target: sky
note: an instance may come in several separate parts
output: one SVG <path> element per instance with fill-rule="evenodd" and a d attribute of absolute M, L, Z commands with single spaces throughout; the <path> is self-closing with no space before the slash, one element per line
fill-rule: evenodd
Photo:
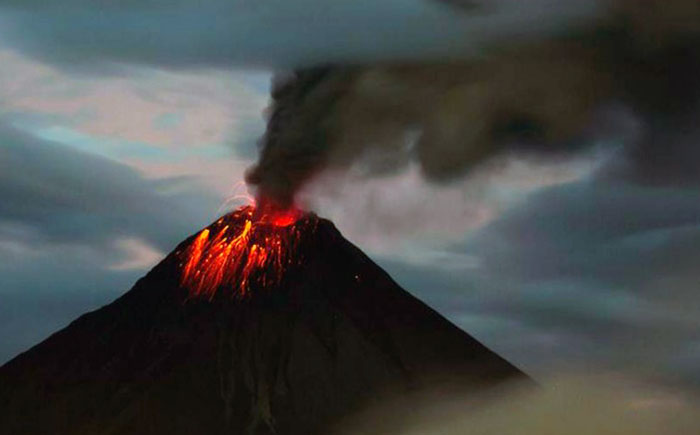
<path fill-rule="evenodd" d="M 485 42 L 547 32 L 587 21 L 596 11 L 596 2 L 535 0 L 526 8 L 518 0 L 490 0 L 479 14 L 470 12 L 469 2 L 432 2 L 427 0 L 330 2 L 318 0 L 236 0 L 122 1 L 67 0 L 62 2 L 0 0 L 0 363 L 9 360 L 85 312 L 107 304 L 125 291 L 186 237 L 216 219 L 229 196 L 243 191 L 244 170 L 255 161 L 258 139 L 264 132 L 272 71 L 320 62 L 428 58 L 469 52 Z M 540 159 L 508 154 L 449 183 L 431 184 L 411 163 L 400 171 L 368 178 L 359 170 L 323 174 L 301 193 L 317 214 L 332 219 L 345 236 L 364 250 L 404 287 L 501 355 L 538 378 L 554 371 L 620 370 L 700 386 L 700 202 L 698 123 L 656 137 L 665 147 L 652 149 L 655 159 L 638 158 L 623 140 L 596 144 L 566 158 Z M 615 120 L 634 136 L 647 131 L 633 113 L 622 111 Z"/>

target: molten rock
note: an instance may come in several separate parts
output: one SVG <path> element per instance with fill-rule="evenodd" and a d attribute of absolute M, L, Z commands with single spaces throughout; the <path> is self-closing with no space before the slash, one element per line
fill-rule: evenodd
<path fill-rule="evenodd" d="M 301 265 L 303 259 L 298 250 L 298 241 L 302 232 L 314 231 L 315 219 L 302 219 L 302 213 L 296 210 L 272 211 L 260 211 L 249 205 L 220 219 L 210 227 L 203 230 L 199 233 L 192 244 L 187 248 L 183 257 L 183 285 L 189 288 L 193 297 L 206 296 L 210 299 L 222 288 L 233 296 L 244 297 L 249 296 L 251 285 L 264 289 L 280 284 L 287 269 L 295 265 Z"/>
<path fill-rule="evenodd" d="M 402 289 L 358 249 L 344 239 L 329 221 L 297 212 L 268 214 L 246 207 L 226 216 L 186 241 L 124 295 L 111 304 L 86 315 L 0 368 L 0 427 L 3 433 L 22 434 L 278 434 L 327 434 L 342 419 L 391 396 L 445 384 L 453 391 L 481 391 L 511 379 L 527 379 L 522 373 Z"/>

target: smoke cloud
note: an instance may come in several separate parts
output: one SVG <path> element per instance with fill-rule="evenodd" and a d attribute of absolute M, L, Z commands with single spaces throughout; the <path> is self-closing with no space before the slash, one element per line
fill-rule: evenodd
<path fill-rule="evenodd" d="M 509 153 L 556 155 L 571 152 L 593 142 L 602 129 L 590 129 L 601 110 L 612 104 L 629 108 L 654 127 L 669 128 L 669 120 L 682 118 L 694 110 L 700 88 L 700 4 L 690 0 L 657 1 L 611 0 L 596 24 L 583 28 L 571 28 L 568 34 L 548 38 L 503 42 L 483 50 L 478 56 L 434 63 L 390 63 L 367 65 L 333 65 L 301 70 L 277 76 L 267 131 L 262 140 L 259 161 L 248 172 L 247 181 L 257 188 L 259 196 L 284 204 L 292 203 L 298 190 L 324 169 L 344 169 L 361 159 L 366 175 L 387 174 L 415 160 L 426 178 L 437 183 L 452 180 L 493 157 Z M 645 147 L 664 147 L 657 142 Z M 643 157 L 654 153 L 636 152 Z"/>

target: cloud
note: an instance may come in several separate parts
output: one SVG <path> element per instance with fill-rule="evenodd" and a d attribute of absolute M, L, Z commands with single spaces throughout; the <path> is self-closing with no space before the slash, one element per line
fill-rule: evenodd
<path fill-rule="evenodd" d="M 697 104 L 700 99 L 700 49 L 700 9 L 695 1 L 675 0 L 670 8 L 656 7 L 654 15 L 638 11 L 645 8 L 639 1 L 603 1 L 608 11 L 584 28 L 571 27 L 568 32 L 543 38 L 503 39 L 470 58 L 455 56 L 446 61 L 324 66 L 297 70 L 292 74 L 281 75 L 275 88 L 270 119 L 258 162 L 249 170 L 246 180 L 258 189 L 258 196 L 287 206 L 295 201 L 298 191 L 325 170 L 347 169 L 360 158 L 375 157 L 366 174 L 381 175 L 416 161 L 425 177 L 435 182 L 445 182 L 461 176 L 503 154 L 562 156 L 597 142 L 629 139 L 630 131 L 615 128 L 615 107 L 622 107 L 638 117 L 645 133 L 629 146 L 631 160 L 654 161 L 646 155 L 661 156 L 683 148 L 677 137 L 669 147 L 664 140 L 669 131 L 685 128 L 697 118 Z M 694 174 L 689 165 L 683 171 Z"/>
<path fill-rule="evenodd" d="M 123 270 L 134 270 L 147 271 L 156 265 L 166 254 L 155 249 L 143 241 L 136 238 L 126 238 L 115 241 L 115 246 L 122 251 L 125 258 L 121 261 L 109 266 L 109 269 L 118 271 Z"/>
<path fill-rule="evenodd" d="M 221 194 L 227 191 L 232 183 L 238 180 L 255 153 L 257 140 L 264 130 L 263 110 L 268 100 L 269 73 L 248 71 L 230 72 L 210 70 L 197 72 L 171 72 L 148 68 L 132 68 L 129 77 L 81 77 L 31 59 L 0 46 L 0 61 L 4 66 L 0 72 L 0 116 L 5 123 L 44 139 L 122 162 L 138 169 L 152 178 L 177 177 L 195 177 Z"/>
<path fill-rule="evenodd" d="M 685 187 L 700 186 L 700 174 L 697 170 L 697 163 L 700 159 L 700 128 L 698 122 L 700 118 L 700 112 L 695 108 L 677 119 L 658 119 L 651 122 L 635 141 L 628 154 L 617 160 L 612 162 L 602 175 L 611 178 L 622 177 L 633 183 L 640 183 L 655 186 L 672 186 Z M 692 88 L 692 82 L 685 82 Z"/>
<path fill-rule="evenodd" d="M 700 375 L 695 368 L 699 363 L 697 349 L 700 313 L 699 273 L 695 263 L 700 254 L 700 207 L 697 201 L 700 192 L 697 187 L 661 186 L 634 184 L 623 178 L 603 179 L 594 173 L 585 178 L 541 189 L 503 210 L 486 225 L 468 234 L 462 242 L 442 245 L 443 257 L 468 258 L 473 267 L 446 271 L 437 265 L 418 266 L 395 258 L 378 258 L 396 280 L 509 359 L 517 362 L 536 376 L 563 369 L 606 368 L 641 371 L 670 381 L 700 386 Z"/>
<path fill-rule="evenodd" d="M 663 249 L 667 247 L 678 252 L 672 261 L 678 274 L 684 261 L 690 255 L 678 255 L 684 250 L 692 250 L 692 236 L 700 227 L 700 206 L 697 202 L 698 188 L 677 189 L 666 187 L 643 186 L 618 182 L 602 181 L 594 178 L 586 181 L 546 189 L 530 197 L 529 201 L 492 224 L 484 233 L 464 244 L 471 249 L 479 249 L 480 256 L 495 267 L 506 267 L 520 280 L 563 278 L 571 275 L 613 279 L 619 276 L 641 280 L 648 280 L 651 274 L 659 273 L 665 257 Z M 513 245 L 537 251 L 537 256 L 512 249 Z M 485 238 L 490 238 L 488 246 L 480 246 Z M 684 240 L 690 242 L 681 250 Z"/>
<path fill-rule="evenodd" d="M 40 239 L 50 243 L 90 243 L 94 246 L 109 243 L 117 236 L 140 236 L 162 249 L 172 247 L 174 231 L 182 237 L 202 222 L 202 215 L 215 208 L 216 199 L 208 194 L 193 194 L 181 189 L 171 193 L 159 193 L 159 189 L 168 191 L 164 182 L 148 181 L 132 168 L 89 154 L 73 150 L 55 143 L 43 141 L 9 127 L 3 125 L 0 129 L 0 190 L 3 200 L 0 206 L 0 221 L 21 228 L 30 227 Z"/>
<path fill-rule="evenodd" d="M 496 160 L 462 179 L 439 185 L 427 181 L 422 175 L 418 165 L 410 164 L 403 170 L 378 177 L 367 177 L 361 162 L 346 172 L 327 172 L 299 194 L 298 203 L 332 220 L 345 236 L 371 254 L 402 258 L 415 263 L 422 256 L 435 260 L 442 256 L 432 249 L 441 250 L 445 245 L 487 225 L 505 211 L 521 202 L 524 197 L 545 187 L 570 182 L 587 176 L 605 160 L 605 155 L 591 152 L 576 159 L 547 161 L 522 159 L 511 157 Z M 436 268 L 454 263 L 454 259 L 443 261 L 430 261 Z"/>
<path fill-rule="evenodd" d="M 84 70 L 118 71 L 123 63 L 144 63 L 173 67 L 226 66 L 233 64 L 253 64 L 287 68 L 324 62 L 366 60 L 384 58 L 408 58 L 444 56 L 471 48 L 484 39 L 550 31 L 575 17 L 589 16 L 596 8 L 584 0 L 561 2 L 546 0 L 529 1 L 527 8 L 516 0 L 495 0 L 488 13 L 460 13 L 437 2 L 422 0 L 403 0 L 336 2 L 317 0 L 267 0 L 263 2 L 244 0 L 215 0 L 166 2 L 159 0 L 110 2 L 82 0 L 71 0 L 58 2 L 3 0 L 0 4 L 0 36 L 22 51 L 68 68 Z"/>

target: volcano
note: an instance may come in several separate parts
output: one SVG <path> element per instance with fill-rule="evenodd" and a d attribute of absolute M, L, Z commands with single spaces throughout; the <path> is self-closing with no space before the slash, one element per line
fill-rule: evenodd
<path fill-rule="evenodd" d="M 341 235 L 330 221 L 300 212 L 261 217 L 252 206 L 231 213 L 183 242 L 128 292 L 110 304 L 84 316 L 0 368 L 0 433 L 18 434 L 327 434 L 342 419 L 391 397 L 441 385 L 479 393 L 511 379 L 527 379 L 524 374 L 398 286 L 381 268 Z"/>

